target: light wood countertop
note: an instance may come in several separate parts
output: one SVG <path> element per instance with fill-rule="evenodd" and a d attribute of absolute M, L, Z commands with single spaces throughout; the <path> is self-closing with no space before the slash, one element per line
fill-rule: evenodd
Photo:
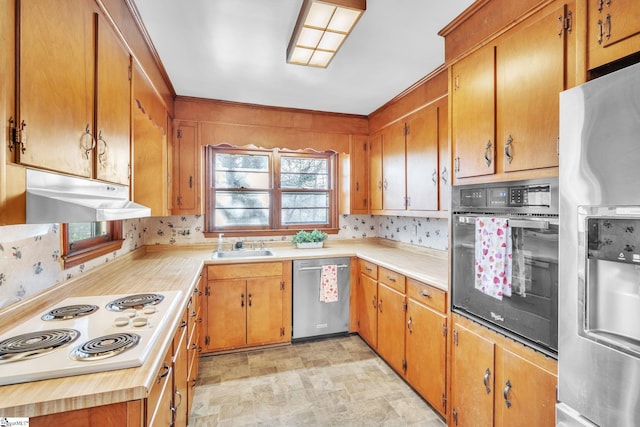
<path fill-rule="evenodd" d="M 211 259 L 214 246 L 147 246 L 96 268 L 82 275 L 62 282 L 35 296 L 0 310 L 0 332 L 4 332 L 21 319 L 26 319 L 64 299 L 73 296 L 103 295 L 178 290 L 183 292 L 176 317 L 168 322 L 167 333 L 162 335 L 152 349 L 150 357 L 142 367 L 4 386 L 0 386 L 0 416 L 13 417 L 30 417 L 120 402 L 146 398 L 180 321 L 181 315 L 199 278 L 203 265 L 256 262 L 266 258 Z M 447 252 L 420 248 L 374 239 L 347 241 L 328 241 L 323 249 L 296 249 L 290 244 L 266 244 L 276 255 L 265 260 L 277 260 L 345 256 L 356 256 L 415 279 L 446 290 L 448 273 Z"/>

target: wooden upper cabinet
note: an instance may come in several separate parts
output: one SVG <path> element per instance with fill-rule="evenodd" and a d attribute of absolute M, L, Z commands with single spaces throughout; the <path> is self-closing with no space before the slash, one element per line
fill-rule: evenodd
<path fill-rule="evenodd" d="M 91 178 L 128 185 L 130 174 L 131 81 L 130 72 L 131 57 L 107 22 L 97 11 L 92 2 L 79 2 L 47 0 L 19 1 L 20 14 L 19 39 L 19 84 L 17 106 L 19 121 L 25 125 L 24 152 L 16 150 L 16 163 Z"/>
<path fill-rule="evenodd" d="M 640 3 L 636 0 L 589 0 L 587 8 L 588 18 L 588 43 L 587 68 L 592 69 L 640 51 Z"/>
<path fill-rule="evenodd" d="M 534 169 L 558 166 L 559 110 L 559 94 L 564 88 L 565 64 L 565 32 L 561 25 L 565 16 L 565 7 L 562 6 L 517 30 L 499 42 L 496 48 L 497 80 L 497 137 L 503 172 Z M 536 42 L 532 49 L 532 40 Z"/>
<path fill-rule="evenodd" d="M 131 85 L 131 57 L 102 16 L 97 15 L 97 58 L 96 83 L 97 91 L 96 95 L 97 139 L 96 149 L 97 167 L 95 178 L 102 180 L 128 185 L 130 172 Z"/>
<path fill-rule="evenodd" d="M 175 126 L 175 134 L 173 143 L 172 160 L 172 183 L 173 187 L 172 192 L 172 214 L 201 214 L 200 204 L 199 187 L 200 183 L 199 164 L 199 145 L 196 122 L 179 121 Z"/>
<path fill-rule="evenodd" d="M 438 210 L 438 183 L 439 179 L 438 168 L 438 109 L 437 105 L 431 105 L 410 116 L 406 123 L 406 172 L 407 210 Z"/>
<path fill-rule="evenodd" d="M 438 116 L 438 157 L 439 173 L 438 196 L 438 209 L 442 211 L 446 211 L 450 209 L 451 191 L 451 183 L 452 179 L 448 132 L 448 98 L 444 98 L 437 102 Z"/>
<path fill-rule="evenodd" d="M 382 156 L 382 149 L 383 133 L 380 131 L 372 134 L 369 139 L 370 140 L 369 161 L 369 188 L 370 210 L 382 210 L 383 204 L 382 194 L 383 194 Z"/>
<path fill-rule="evenodd" d="M 383 210 L 403 210 L 406 208 L 405 179 L 406 170 L 405 157 L 405 129 L 403 120 L 391 125 L 383 130 L 382 153 L 382 175 L 383 173 L 382 186 Z"/>
<path fill-rule="evenodd" d="M 368 190 L 369 186 L 368 169 L 369 161 L 368 138 L 364 135 L 353 135 L 351 142 L 351 153 L 350 157 L 351 179 L 350 206 L 350 214 L 364 214 L 369 213 L 369 200 Z"/>
<path fill-rule="evenodd" d="M 18 98 L 19 120 L 24 122 L 26 135 L 23 154 L 18 149 L 16 161 L 21 164 L 63 172 L 86 177 L 93 177 L 93 150 L 96 141 L 93 132 L 94 94 L 94 11 L 89 2 L 50 0 L 19 1 L 19 79 Z"/>
<path fill-rule="evenodd" d="M 493 45 L 488 45 L 453 65 L 451 70 L 452 86 L 452 133 L 454 165 L 456 178 L 461 178 L 493 174 L 495 170 L 495 76 L 494 68 L 495 54 Z"/>

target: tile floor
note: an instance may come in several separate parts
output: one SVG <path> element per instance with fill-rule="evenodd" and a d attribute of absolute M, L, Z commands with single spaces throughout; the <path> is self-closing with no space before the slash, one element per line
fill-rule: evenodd
<path fill-rule="evenodd" d="M 444 427 L 445 422 L 358 337 L 358 335 L 302 343 L 281 347 L 214 356 L 204 356 L 201 361 L 200 374 L 190 417 L 189 427 L 217 426 L 406 426 Z"/>

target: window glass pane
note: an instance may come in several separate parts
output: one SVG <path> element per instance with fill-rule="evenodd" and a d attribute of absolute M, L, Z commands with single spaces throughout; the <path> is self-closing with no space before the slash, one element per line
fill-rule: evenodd
<path fill-rule="evenodd" d="M 234 154 L 218 153 L 215 157 L 215 179 L 214 186 L 217 188 L 269 188 L 270 184 L 269 159 L 269 155 Z"/>
<path fill-rule="evenodd" d="M 237 191 L 231 192 L 217 191 L 215 201 L 216 205 L 215 218 L 215 223 L 217 227 L 233 226 L 264 226 L 269 224 L 269 192 L 243 192 Z"/>
<path fill-rule="evenodd" d="M 281 159 L 281 175 L 280 173 L 281 188 L 329 189 L 328 164 L 328 159 L 324 158 L 283 157 Z"/>
<path fill-rule="evenodd" d="M 281 212 L 283 225 L 304 224 L 327 224 L 329 213 L 329 197 L 327 193 L 304 193 L 288 192 L 282 194 L 282 208 Z"/>
<path fill-rule="evenodd" d="M 68 223 L 69 244 L 96 237 L 108 235 L 108 226 L 107 222 L 88 222 L 86 223 Z"/>

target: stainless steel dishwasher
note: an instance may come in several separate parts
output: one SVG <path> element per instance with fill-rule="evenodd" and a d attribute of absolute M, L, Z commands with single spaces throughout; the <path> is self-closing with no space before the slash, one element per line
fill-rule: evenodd
<path fill-rule="evenodd" d="M 349 329 L 350 271 L 350 257 L 344 257 L 334 258 L 293 260 L 293 294 L 292 341 L 300 340 L 323 336 L 347 333 Z M 335 265 L 337 269 L 337 277 L 338 297 L 336 302 L 322 302 L 320 294 L 322 269 L 326 265 Z"/>

